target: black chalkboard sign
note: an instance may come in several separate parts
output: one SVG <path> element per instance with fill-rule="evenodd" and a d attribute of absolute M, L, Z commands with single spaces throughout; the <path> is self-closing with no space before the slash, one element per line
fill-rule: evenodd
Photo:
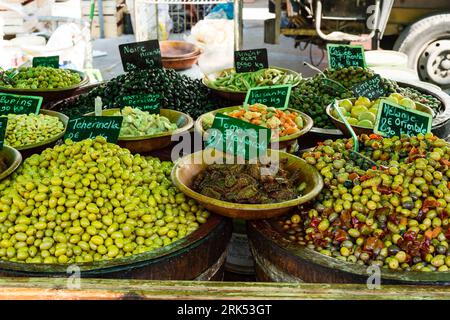
<path fill-rule="evenodd" d="M 38 114 L 40 110 L 42 104 L 43 98 L 38 96 L 29 96 L 0 93 L 0 115 L 15 114 L 28 114 L 33 113 Z"/>
<path fill-rule="evenodd" d="M 283 110 L 288 107 L 291 89 L 291 85 L 278 85 L 274 86 L 258 87 L 248 90 L 245 100 L 245 104 L 250 104 L 260 103 L 265 105 L 269 107 L 274 107 Z"/>
<path fill-rule="evenodd" d="M 45 57 L 34 57 L 32 60 L 32 66 L 35 67 L 41 66 L 46 67 L 59 68 L 59 56 L 47 56 Z"/>
<path fill-rule="evenodd" d="M 8 118 L 6 117 L 0 117 L 0 148 L 3 148 L 4 143 L 4 139 L 6 131 Z"/>
<path fill-rule="evenodd" d="M 234 61 L 235 69 L 237 73 L 248 72 L 252 72 L 269 67 L 267 49 L 263 48 L 264 49 L 258 49 L 235 51 L 234 54 Z"/>
<path fill-rule="evenodd" d="M 64 139 L 70 139 L 74 141 L 80 141 L 86 139 L 92 138 L 93 139 L 97 136 L 102 136 L 106 138 L 108 142 L 116 143 L 119 135 L 123 119 L 123 116 L 85 116 L 75 119 L 69 121 L 66 133 Z"/>
<path fill-rule="evenodd" d="M 420 133 L 425 134 L 431 131 L 432 123 L 432 115 L 430 114 L 413 109 L 404 107 L 388 100 L 384 99 L 380 101 L 380 105 L 378 109 L 377 117 L 374 129 L 375 133 L 386 137 L 399 136 L 402 134 L 406 134 L 410 136 L 414 136 Z"/>
<path fill-rule="evenodd" d="M 366 68 L 365 56 L 363 47 L 359 45 L 349 45 L 327 44 L 328 66 L 329 69 L 339 69 L 349 67 L 361 67 Z"/>
<path fill-rule="evenodd" d="M 373 77 L 358 84 L 352 87 L 352 90 L 356 97 L 360 97 L 361 96 L 369 98 L 370 100 L 374 100 L 378 98 L 386 95 L 386 90 L 383 85 L 381 77 L 378 74 Z"/>
<path fill-rule="evenodd" d="M 161 95 L 157 93 L 155 94 L 142 94 L 130 95 L 121 97 L 121 107 L 129 106 L 135 108 L 154 114 L 160 114 L 160 99 Z"/>
<path fill-rule="evenodd" d="M 271 129 L 264 127 L 255 125 L 251 123 L 225 115 L 226 114 L 216 113 L 211 129 L 208 130 L 208 139 L 206 142 L 206 146 L 210 148 L 214 148 L 236 156 L 241 156 L 246 160 L 265 155 L 269 143 L 271 138 Z"/>
<path fill-rule="evenodd" d="M 119 49 L 123 67 L 126 72 L 128 72 L 140 69 L 151 69 L 162 68 L 161 53 L 158 40 L 151 40 L 147 41 L 137 42 L 119 45 Z"/>

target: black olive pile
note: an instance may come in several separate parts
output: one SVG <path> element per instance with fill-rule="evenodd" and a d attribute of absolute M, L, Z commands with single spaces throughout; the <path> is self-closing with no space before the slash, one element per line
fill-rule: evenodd
<path fill-rule="evenodd" d="M 156 69 L 152 70 L 139 70 L 120 75 L 106 83 L 104 83 L 87 93 L 76 98 L 56 105 L 54 109 L 63 113 L 70 117 L 80 116 L 86 113 L 94 111 L 94 101 L 96 97 L 101 97 L 104 109 L 120 107 L 120 103 L 123 96 L 138 94 L 160 93 L 162 96 L 161 108 L 174 109 L 188 114 L 195 118 L 206 112 L 225 106 L 223 101 L 218 101 L 212 98 L 208 89 L 202 84 L 200 80 L 195 80 L 180 74 L 171 69 Z"/>
<path fill-rule="evenodd" d="M 336 99 L 344 99 L 353 97 L 354 95 L 350 89 L 352 86 L 371 78 L 376 75 L 372 70 L 359 67 L 349 67 L 336 70 L 325 69 L 324 73 L 326 78 L 321 73 L 311 78 L 301 80 L 300 84 L 292 91 L 290 102 L 290 107 L 306 113 L 313 118 L 315 127 L 330 129 L 335 128 L 325 111 L 327 106 Z M 399 89 L 398 85 L 394 82 L 387 79 L 382 79 L 383 84 L 388 94 L 395 92 Z M 339 83 L 335 84 L 326 83 L 327 78 Z"/>

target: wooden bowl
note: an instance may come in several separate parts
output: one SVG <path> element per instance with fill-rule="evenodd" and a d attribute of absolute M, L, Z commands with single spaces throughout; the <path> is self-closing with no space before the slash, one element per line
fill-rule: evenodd
<path fill-rule="evenodd" d="M 172 135 L 184 133 L 192 128 L 194 123 L 193 119 L 188 115 L 179 111 L 168 109 L 160 109 L 160 115 L 168 118 L 172 123 L 176 123 L 178 127 L 176 130 L 153 135 L 130 137 L 119 137 L 117 142 L 120 147 L 127 148 L 132 153 L 147 153 L 153 151 L 162 149 L 168 146 L 172 143 L 171 139 Z M 112 109 L 107 109 L 103 110 L 102 114 L 109 117 L 121 109 L 117 108 L 114 108 Z M 88 113 L 87 116 L 91 116 L 95 113 Z"/>
<path fill-rule="evenodd" d="M 75 70 L 69 69 L 67 70 L 80 74 L 81 80 L 79 83 L 69 87 L 64 88 L 50 89 L 21 89 L 0 87 L 0 92 L 3 93 L 34 96 L 39 96 L 43 97 L 43 106 L 49 105 L 73 96 L 81 87 L 87 85 L 89 81 L 87 75 L 83 72 Z"/>
<path fill-rule="evenodd" d="M 169 40 L 159 42 L 161 54 L 162 59 L 182 59 L 194 56 L 199 55 L 201 51 L 200 48 L 193 44 L 185 41 Z"/>
<path fill-rule="evenodd" d="M 350 137 L 351 137 L 351 135 L 344 123 L 339 119 L 336 118 L 332 116 L 333 103 L 329 105 L 328 105 L 326 109 L 326 113 L 331 119 L 334 124 L 345 136 Z M 373 128 L 367 128 L 355 125 L 351 125 L 352 129 L 355 131 L 356 135 L 366 134 L 368 135 L 373 133 Z M 418 110 L 433 115 L 431 108 L 420 103 L 416 102 L 415 102 L 417 111 Z M 354 98 L 347 99 L 353 102 L 352 103 L 357 99 L 355 98 Z M 338 104 L 341 101 L 343 100 L 338 100 Z M 384 98 L 379 98 L 382 99 Z"/>
<path fill-rule="evenodd" d="M 278 203 L 264 204 L 246 204 L 234 203 L 220 200 L 203 195 L 191 189 L 194 178 L 210 164 L 215 159 L 223 162 L 224 157 L 234 157 L 226 154 L 220 151 L 210 149 L 200 151 L 186 156 L 178 160 L 173 167 L 171 175 L 173 183 L 187 196 L 196 200 L 206 208 L 212 212 L 232 218 L 249 219 L 264 219 L 281 215 L 286 213 L 295 207 L 311 200 L 319 194 L 323 187 L 323 181 L 319 172 L 312 166 L 308 164 L 304 160 L 285 152 L 274 150 L 268 150 L 269 155 L 275 154 L 281 159 L 287 158 L 286 170 L 291 171 L 300 171 L 304 181 L 307 185 L 304 195 L 294 199 Z"/>
<path fill-rule="evenodd" d="M 1 156 L 6 158 L 6 160 L 8 167 L 6 170 L 0 173 L 0 181 L 4 179 L 10 175 L 18 168 L 22 161 L 22 156 L 20 152 L 10 146 L 4 145 L 2 149 L 0 150 L 0 154 Z"/>
<path fill-rule="evenodd" d="M 225 72 L 235 68 L 229 68 L 218 72 L 210 74 L 206 76 L 202 79 L 202 83 L 206 86 L 216 95 L 227 100 L 233 101 L 242 104 L 245 100 L 246 95 L 248 90 L 242 91 L 238 91 L 219 89 L 213 87 L 210 83 L 211 80 L 214 80 L 219 77 Z M 270 66 L 270 68 L 284 71 L 289 74 L 292 74 L 298 76 L 300 74 L 292 70 L 287 69 L 278 67 Z M 299 82 L 292 84 L 292 88 L 293 87 L 297 86 Z"/>
<path fill-rule="evenodd" d="M 288 150 L 292 145 L 296 144 L 298 138 L 303 135 L 307 133 L 313 126 L 313 122 L 312 118 L 305 114 L 295 109 L 287 108 L 290 112 L 295 112 L 299 114 L 303 119 L 304 123 L 304 127 L 298 132 L 294 134 L 281 137 L 280 138 L 271 140 L 273 142 L 278 142 L 278 150 Z M 204 127 L 204 120 L 208 117 L 213 116 L 218 113 L 230 112 L 240 108 L 243 106 L 233 106 L 215 110 L 204 114 L 199 117 L 196 121 L 194 126 L 195 130 L 201 134 L 206 142 L 207 136 L 206 131 Z"/>
<path fill-rule="evenodd" d="M 52 138 L 38 143 L 32 144 L 27 145 L 19 147 L 15 147 L 21 154 L 24 160 L 33 154 L 41 153 L 45 149 L 53 147 L 64 135 L 68 124 L 69 118 L 65 115 L 61 113 L 51 110 L 41 109 L 39 114 L 42 114 L 57 117 L 64 125 L 64 130 L 60 133 Z"/>
<path fill-rule="evenodd" d="M 367 266 L 340 260 L 322 254 L 305 246 L 300 245 L 286 239 L 274 220 L 250 221 L 247 225 L 247 232 L 252 252 L 255 259 L 255 265 L 258 280 L 268 282 L 272 281 L 281 282 L 332 283 L 357 283 L 366 284 L 370 276 L 374 275 L 374 270 L 370 270 Z M 380 268 L 381 285 L 388 284 L 431 285 L 450 285 L 450 271 L 442 272 L 403 271 Z"/>
<path fill-rule="evenodd" d="M 200 57 L 201 52 L 191 56 L 180 58 L 172 58 L 170 59 L 166 58 L 162 58 L 162 64 L 164 68 L 168 69 L 181 70 L 185 70 L 190 68 L 197 62 L 199 57 Z"/>

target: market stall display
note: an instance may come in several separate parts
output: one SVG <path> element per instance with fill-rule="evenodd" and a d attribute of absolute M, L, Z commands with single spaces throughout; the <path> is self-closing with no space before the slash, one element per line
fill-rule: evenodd
<path fill-rule="evenodd" d="M 247 109 L 241 106 L 236 106 L 219 109 L 211 112 L 205 113 L 196 120 L 195 125 L 196 130 L 202 134 L 207 139 L 207 130 L 211 128 L 216 114 L 220 113 L 256 124 L 264 127 L 268 127 L 272 129 L 272 137 L 271 141 L 275 141 L 279 143 L 278 148 L 282 150 L 288 149 L 296 143 L 297 139 L 308 132 L 313 125 L 312 119 L 304 113 L 291 109 L 281 110 L 273 108 L 269 108 L 263 105 L 256 105 Z"/>
<path fill-rule="evenodd" d="M 240 103 L 244 102 L 248 89 L 262 86 L 281 85 L 285 85 L 289 84 L 293 86 L 298 85 L 301 79 L 301 75 L 294 71 L 273 66 L 253 72 L 237 73 L 234 68 L 226 69 L 216 73 L 207 75 L 203 79 L 203 84 L 213 91 L 218 96 L 228 100 Z"/>
<path fill-rule="evenodd" d="M 300 187 L 302 195 L 298 194 L 293 199 L 262 204 L 241 203 L 221 200 L 211 197 L 211 194 L 205 195 L 196 191 L 195 181 L 196 177 L 214 163 L 232 163 L 229 158 L 234 156 L 215 150 L 204 150 L 186 156 L 176 162 L 172 170 L 171 176 L 174 183 L 180 190 L 188 196 L 196 200 L 209 210 L 215 213 L 234 218 L 249 219 L 263 219 L 287 213 L 295 207 L 312 199 L 322 190 L 323 183 L 319 173 L 310 165 L 301 159 L 285 152 L 273 150 L 268 150 L 268 157 L 265 161 L 272 163 L 278 168 L 276 161 L 285 162 L 284 169 L 291 175 L 299 179 L 293 178 L 296 182 L 296 188 Z M 244 180 L 233 184 L 235 192 L 241 191 L 246 194 L 246 189 L 238 186 L 248 183 Z M 232 170 L 236 170 L 236 165 L 227 165 Z M 263 174 L 275 175 L 274 173 L 265 171 Z M 270 157 L 274 155 L 275 161 Z M 231 178 L 229 183 L 232 183 Z"/>
<path fill-rule="evenodd" d="M 352 140 L 328 140 L 313 150 L 303 154 L 302 158 L 320 170 L 325 186 L 320 195 L 310 207 L 306 206 L 291 215 L 269 223 L 274 233 L 279 233 L 289 245 L 292 254 L 301 260 L 306 259 L 309 264 L 317 263 L 316 274 L 310 276 L 302 275 L 309 280 L 313 279 L 336 281 L 361 281 L 363 266 L 378 266 L 381 270 L 383 279 L 400 282 L 450 282 L 449 276 L 417 276 L 417 271 L 444 272 L 448 271 L 447 251 L 448 221 L 447 185 L 450 154 L 450 150 L 446 142 L 430 134 L 413 137 L 387 137 L 360 135 L 361 152 L 378 163 L 379 169 L 362 170 L 354 161 L 345 158 L 345 154 L 352 146 Z M 324 270 L 331 267 L 336 268 L 334 275 L 327 276 L 323 274 Z"/>
<path fill-rule="evenodd" d="M 152 114 L 136 109 L 126 107 L 122 110 L 116 109 L 109 109 L 101 111 L 103 116 L 116 116 L 120 115 L 124 116 L 122 126 L 118 140 L 118 145 L 129 150 L 133 153 L 145 153 L 166 148 L 172 144 L 171 137 L 174 135 L 181 134 L 188 131 L 193 127 L 194 123 L 193 119 L 188 115 L 178 111 L 167 109 L 160 109 L 159 114 Z M 94 115 L 94 113 L 90 113 L 86 115 Z"/>

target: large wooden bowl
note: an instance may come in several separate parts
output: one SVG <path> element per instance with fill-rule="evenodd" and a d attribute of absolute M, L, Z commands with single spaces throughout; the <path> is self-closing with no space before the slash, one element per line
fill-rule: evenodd
<path fill-rule="evenodd" d="M 296 144 L 298 138 L 302 136 L 308 132 L 312 128 L 313 124 L 313 119 L 306 114 L 294 109 L 288 108 L 289 111 L 298 113 L 303 119 L 304 123 L 304 127 L 300 131 L 296 133 L 291 135 L 287 135 L 270 141 L 278 143 L 278 150 L 286 151 L 290 149 L 290 147 Z M 195 122 L 194 129 L 202 135 L 205 141 L 208 137 L 204 124 L 204 120 L 218 113 L 227 113 L 241 108 L 241 106 L 233 106 L 215 110 L 204 114 L 199 117 Z"/>
<path fill-rule="evenodd" d="M 269 156 L 276 152 L 280 159 L 286 158 L 288 162 L 285 168 L 289 171 L 300 171 L 303 180 L 307 185 L 303 196 L 287 201 L 270 204 L 242 204 L 229 202 L 220 200 L 203 195 L 195 191 L 191 188 L 195 177 L 208 166 L 208 163 L 212 163 L 214 159 L 219 161 L 223 161 L 224 157 L 232 157 L 234 156 L 225 155 L 222 151 L 207 149 L 186 156 L 178 160 L 173 167 L 171 175 L 173 183 L 184 193 L 189 197 L 196 200 L 209 210 L 215 213 L 233 218 L 250 219 L 264 219 L 281 215 L 288 212 L 295 207 L 311 200 L 319 194 L 323 187 L 323 181 L 319 172 L 312 166 L 308 164 L 304 160 L 285 152 L 274 150 L 268 150 Z"/>
<path fill-rule="evenodd" d="M 332 114 L 333 104 L 331 104 L 327 106 L 326 111 L 327 114 L 330 118 L 334 124 L 345 136 L 350 137 L 351 137 L 351 133 L 348 130 L 344 123 L 339 119 L 335 118 Z M 356 135 L 366 134 L 368 135 L 372 133 L 373 133 L 373 128 L 367 128 L 355 125 L 351 125 L 352 129 L 355 131 Z M 417 110 L 433 115 L 431 108 L 422 104 L 415 102 Z M 357 98 L 350 98 L 352 99 L 347 99 L 351 101 L 352 101 L 353 104 L 356 99 Z M 338 104 L 341 101 L 343 100 L 338 100 Z"/>
<path fill-rule="evenodd" d="M 214 87 L 210 84 L 210 81 L 214 80 L 222 75 L 224 72 L 232 70 L 234 68 L 229 68 L 221 71 L 210 74 L 206 76 L 202 79 L 202 83 L 206 86 L 216 95 L 220 97 L 230 101 L 236 102 L 241 105 L 245 100 L 246 95 L 248 90 L 243 91 L 227 90 L 222 89 L 218 89 Z M 287 69 L 278 67 L 270 66 L 270 68 L 284 71 L 289 74 L 292 74 L 298 76 L 300 74 L 292 70 Z M 299 82 L 297 82 L 292 84 L 292 87 L 298 86 Z"/>
<path fill-rule="evenodd" d="M 173 135 L 185 133 L 192 128 L 194 124 L 193 119 L 188 115 L 179 111 L 168 109 L 160 109 L 160 115 L 168 118 L 172 123 L 176 123 L 178 127 L 176 130 L 153 135 L 140 136 L 132 137 L 128 136 L 124 137 L 119 137 L 117 142 L 119 146 L 129 149 L 131 153 L 146 153 L 157 150 L 163 149 L 172 143 L 171 138 Z M 115 108 L 111 109 L 106 109 L 102 111 L 102 114 L 106 116 L 110 116 L 119 111 L 121 109 Z M 94 113 L 85 114 L 91 117 Z"/>
<path fill-rule="evenodd" d="M 0 93 L 5 93 L 23 95 L 35 96 L 39 96 L 43 97 L 43 106 L 45 107 L 57 102 L 63 100 L 72 96 L 83 86 L 87 85 L 89 81 L 88 76 L 83 72 L 75 70 L 69 69 L 71 71 L 79 74 L 81 79 L 79 83 L 66 88 L 48 89 L 21 89 L 0 87 Z"/>
<path fill-rule="evenodd" d="M 64 135 L 68 124 L 69 118 L 65 115 L 61 113 L 51 110 L 41 109 L 40 114 L 48 115 L 50 116 L 57 117 L 64 125 L 64 130 L 60 133 L 49 139 L 38 143 L 32 144 L 27 145 L 19 147 L 15 147 L 22 155 L 24 159 L 34 154 L 40 153 L 45 149 L 53 147 Z"/>
<path fill-rule="evenodd" d="M 6 145 L 4 145 L 2 149 L 0 151 L 0 156 L 1 156 L 6 158 L 6 163 L 8 166 L 6 170 L 0 173 L 0 181 L 4 179 L 10 175 L 18 168 L 21 163 L 22 159 L 22 156 L 20 152 L 13 148 Z"/>
<path fill-rule="evenodd" d="M 200 54 L 201 50 L 200 48 L 193 44 L 185 41 L 173 40 L 166 40 L 159 42 L 161 54 L 162 59 L 181 59 L 191 57 Z"/>
<path fill-rule="evenodd" d="M 29 277 L 69 277 L 74 275 L 78 267 L 80 278 L 140 279 L 155 280 L 214 280 L 221 281 L 223 274 L 223 267 L 226 256 L 226 251 L 232 232 L 232 225 L 230 220 L 216 215 L 211 215 L 205 223 L 192 233 L 164 247 L 132 256 L 97 262 L 72 264 L 70 269 L 68 264 L 43 264 L 23 263 L 0 260 L 0 276 Z"/>
<path fill-rule="evenodd" d="M 322 254 L 312 249 L 293 243 L 285 238 L 273 220 L 260 220 L 248 222 L 247 231 L 251 249 L 254 257 L 257 276 L 259 281 L 325 283 L 368 283 L 369 277 L 374 275 L 374 270 L 366 266 L 339 260 Z M 402 284 L 425 285 L 450 285 L 450 271 L 442 272 L 397 271 L 380 268 L 381 284 Z"/>

